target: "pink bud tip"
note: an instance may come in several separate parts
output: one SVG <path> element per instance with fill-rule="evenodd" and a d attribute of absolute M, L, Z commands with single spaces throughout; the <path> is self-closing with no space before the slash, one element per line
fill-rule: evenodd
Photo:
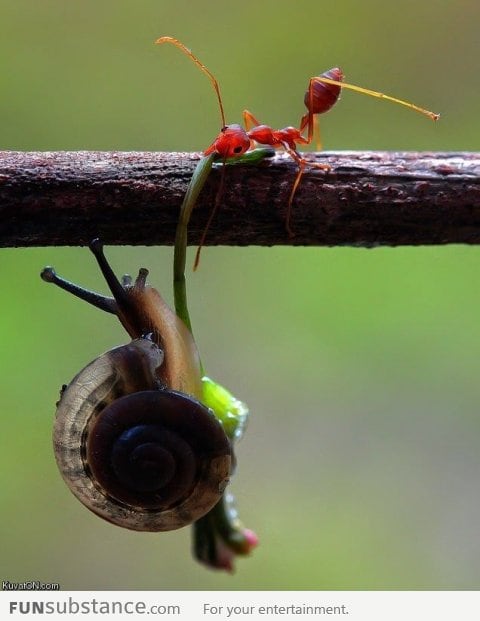
<path fill-rule="evenodd" d="M 244 537 L 246 542 L 248 546 L 248 551 L 249 551 L 254 548 L 259 544 L 259 540 L 257 536 L 253 531 L 249 529 L 245 529 L 243 532 Z"/>

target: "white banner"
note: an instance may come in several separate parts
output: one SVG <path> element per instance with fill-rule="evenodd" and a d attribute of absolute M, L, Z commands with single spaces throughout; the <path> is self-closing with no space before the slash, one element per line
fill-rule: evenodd
<path fill-rule="evenodd" d="M 209 621 L 239 620 L 264 621 L 299 619 L 329 619 L 355 621 L 478 621 L 480 617 L 480 591 L 422 592 L 388 591 L 370 592 L 341 591 L 311 592 L 237 591 L 193 592 L 179 591 L 111 592 L 69 592 L 29 590 L 36 585 L 29 583 L 14 584 L 8 583 L 2 586 L 15 590 L 4 590 L 0 595 L 0 614 L 2 619 L 21 619 L 45 617 L 52 620 L 73 619 L 139 619 L 144 615 L 150 615 L 162 620 Z M 52 589 L 56 585 L 42 585 Z"/>

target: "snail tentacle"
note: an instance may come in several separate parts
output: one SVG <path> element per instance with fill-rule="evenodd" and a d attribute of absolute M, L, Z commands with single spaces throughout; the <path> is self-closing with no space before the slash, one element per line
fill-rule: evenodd
<path fill-rule="evenodd" d="M 94 291 L 86 289 L 59 276 L 58 275 L 53 267 L 47 266 L 42 271 L 40 275 L 45 282 L 51 283 L 64 290 L 72 294 L 76 297 L 85 301 L 101 310 L 117 315 L 118 313 L 117 304 L 114 298 L 100 294 Z"/>
<path fill-rule="evenodd" d="M 103 243 L 97 238 L 90 242 L 89 247 L 95 257 L 107 284 L 116 302 L 118 308 L 121 315 L 134 317 L 136 322 L 138 319 L 138 310 L 131 297 L 127 294 L 128 289 L 120 282 L 106 258 L 103 249 Z"/>

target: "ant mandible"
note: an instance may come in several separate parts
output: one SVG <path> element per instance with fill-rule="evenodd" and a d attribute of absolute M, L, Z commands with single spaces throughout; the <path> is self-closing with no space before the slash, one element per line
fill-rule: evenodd
<path fill-rule="evenodd" d="M 282 149 L 298 164 L 298 170 L 288 201 L 285 224 L 288 235 L 294 236 L 290 224 L 291 208 L 294 196 L 302 177 L 305 167 L 308 166 L 328 172 L 332 168 L 327 164 L 309 161 L 298 152 L 297 145 L 309 145 L 315 137 L 318 150 L 320 150 L 318 115 L 326 112 L 332 108 L 339 98 L 341 89 L 344 88 L 399 104 L 427 116 L 436 122 L 440 116 L 409 102 L 375 91 L 343 82 L 343 72 L 338 68 L 332 68 L 319 76 L 311 77 L 303 100 L 308 111 L 301 117 L 298 129 L 291 126 L 276 130 L 269 126 L 260 123 L 252 113 L 247 110 L 243 111 L 244 130 L 239 124 L 226 124 L 224 109 L 217 80 L 204 64 L 178 39 L 168 36 L 163 36 L 156 40 L 156 44 L 170 43 L 177 47 L 191 59 L 210 79 L 218 100 L 222 125 L 220 133 L 209 147 L 204 151 L 204 155 L 216 154 L 224 160 L 241 156 L 256 143 Z M 212 215 L 202 236 L 199 251 L 202 247 Z M 198 265 L 198 250 L 195 265 Z M 307 135 L 303 135 L 306 129 Z"/>

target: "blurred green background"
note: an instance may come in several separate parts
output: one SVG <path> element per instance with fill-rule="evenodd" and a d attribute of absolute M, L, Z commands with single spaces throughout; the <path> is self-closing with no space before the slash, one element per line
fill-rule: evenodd
<path fill-rule="evenodd" d="M 190 529 L 164 534 L 136 534 L 102 522 L 77 502 L 60 479 L 51 450 L 51 425 L 59 387 L 104 350 L 126 341 L 122 328 L 110 317 L 43 283 L 37 274 L 47 263 L 75 282 L 106 291 L 90 253 L 82 248 L 1 250 L 2 286 L 1 357 L 3 410 L 0 457 L 0 579 L 57 581 L 67 589 L 477 589 L 480 575 L 480 429 L 478 360 L 480 352 L 480 249 L 456 246 L 409 249 L 205 248 L 200 272 L 189 275 L 191 309 L 198 342 L 209 372 L 252 406 L 251 427 L 238 449 L 239 468 L 233 484 L 245 524 L 257 532 L 262 542 L 250 559 L 239 559 L 235 576 L 209 572 L 190 559 Z M 346 92 L 339 105 L 321 120 L 326 149 L 477 150 L 479 131 L 479 1 L 300 1 L 224 2 L 89 0 L 0 0 L 0 143 L 3 150 L 202 150 L 220 129 L 217 105 L 207 80 L 177 49 L 152 45 L 158 35 L 173 34 L 194 50 L 220 81 L 229 122 L 239 122 L 245 106 L 264 121 L 278 127 L 299 122 L 308 77 L 340 64 L 349 81 L 409 99 L 443 114 L 438 125 L 397 106 Z M 119 273 L 150 267 L 151 281 L 170 297 L 172 248 L 108 248 L 108 255 Z"/>

